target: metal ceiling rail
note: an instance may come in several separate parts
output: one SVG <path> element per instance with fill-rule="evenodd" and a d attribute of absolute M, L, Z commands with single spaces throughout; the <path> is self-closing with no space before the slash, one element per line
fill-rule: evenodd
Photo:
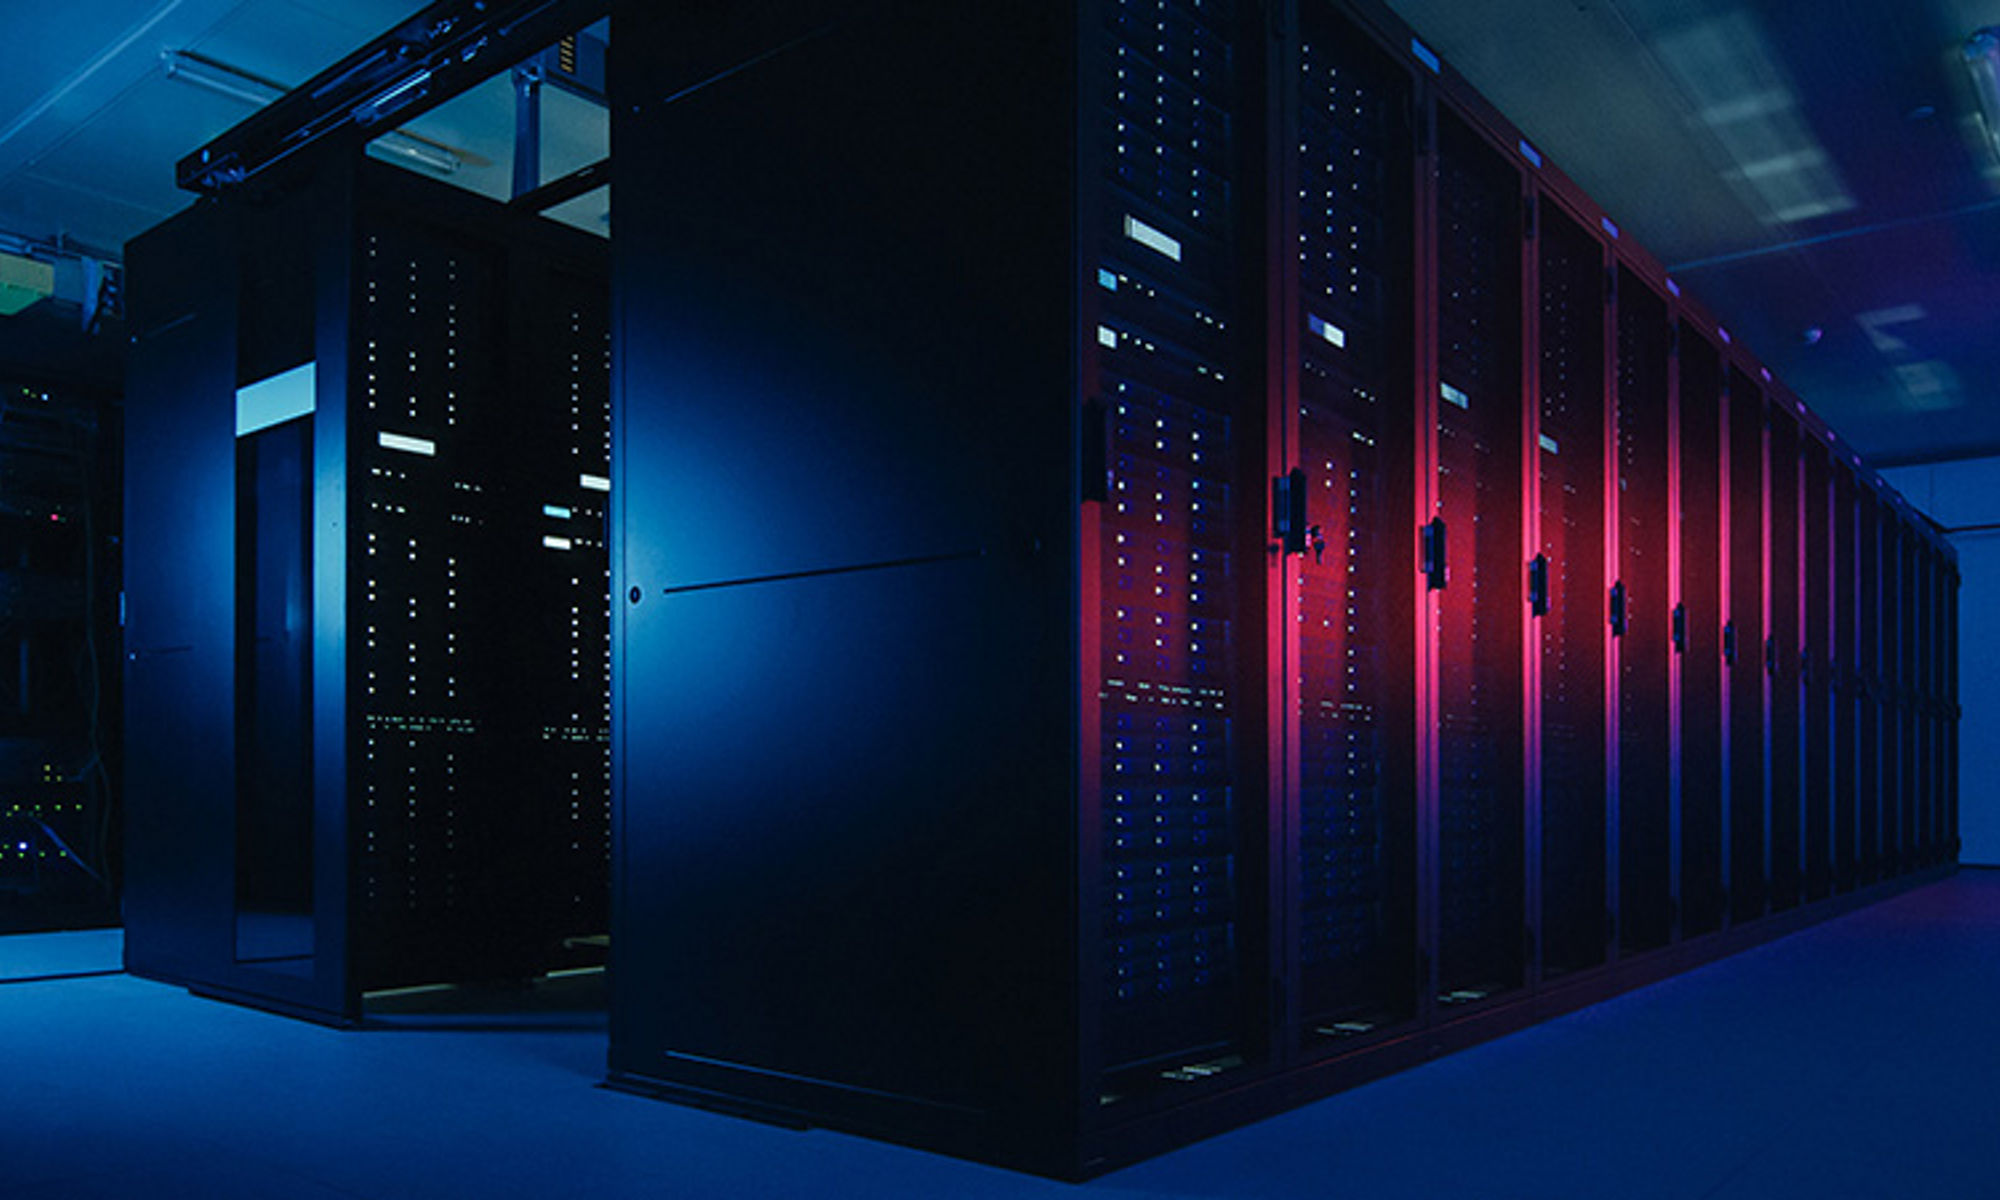
<path fill-rule="evenodd" d="M 184 189 L 215 195 L 247 184 L 311 146 L 326 142 L 359 144 L 446 101 L 608 13 L 610 0 L 438 0 L 181 160 L 177 166 L 177 183 Z"/>

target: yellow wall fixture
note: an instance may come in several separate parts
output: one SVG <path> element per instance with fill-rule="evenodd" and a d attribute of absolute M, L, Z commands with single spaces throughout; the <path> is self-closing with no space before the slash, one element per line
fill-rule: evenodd
<path fill-rule="evenodd" d="M 12 316 L 32 304 L 53 294 L 55 277 L 53 265 L 33 259 L 0 252 L 0 315 Z"/>

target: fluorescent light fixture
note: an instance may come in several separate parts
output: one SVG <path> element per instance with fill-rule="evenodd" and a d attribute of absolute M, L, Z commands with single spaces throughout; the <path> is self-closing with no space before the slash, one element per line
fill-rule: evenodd
<path fill-rule="evenodd" d="M 1176 261 L 1180 261 L 1182 257 L 1182 246 L 1178 240 L 1128 214 L 1124 218 L 1124 232 L 1127 237 Z"/>
<path fill-rule="evenodd" d="M 236 436 L 243 437 L 314 412 L 316 405 L 316 363 L 309 362 L 238 390 L 236 397 Z"/>
<path fill-rule="evenodd" d="M 1314 314 L 1308 314 L 1309 327 L 1311 331 L 1336 347 L 1346 347 L 1346 335 L 1344 330 Z"/>
<path fill-rule="evenodd" d="M 611 488 L 611 481 L 606 477 L 589 474 L 580 474 L 579 479 L 579 486 L 587 490 L 602 492 L 609 492 Z"/>
<path fill-rule="evenodd" d="M 436 444 L 431 440 L 382 431 L 378 433 L 378 442 L 383 448 L 426 456 L 434 456 L 436 452 Z"/>

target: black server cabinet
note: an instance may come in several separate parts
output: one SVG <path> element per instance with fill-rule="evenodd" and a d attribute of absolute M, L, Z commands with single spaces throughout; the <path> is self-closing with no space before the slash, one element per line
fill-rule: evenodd
<path fill-rule="evenodd" d="M 1959 723 L 1962 717 L 1960 701 L 1960 619 L 1959 596 L 1962 579 L 1954 560 L 1947 563 L 1947 580 L 1941 604 L 1941 622 L 1944 640 L 1944 689 L 1942 699 L 1945 715 L 1943 773 L 1945 796 L 1945 858 L 1948 863 L 1956 864 L 1961 850 L 1960 827 L 1960 766 Z"/>
<path fill-rule="evenodd" d="M 1593 234 L 1546 197 L 1539 199 L 1536 223 L 1536 279 L 1539 293 L 1536 428 L 1536 552 L 1529 564 L 1529 605 L 1536 641 L 1538 737 L 1534 739 L 1538 782 L 1540 967 L 1546 979 L 1603 963 L 1609 947 L 1611 902 L 1607 874 L 1609 775 L 1607 768 L 1607 616 L 1623 624 L 1623 587 L 1608 589 L 1606 565 L 1605 425 L 1611 407 L 1606 392 L 1607 267 L 1603 247 Z"/>
<path fill-rule="evenodd" d="M 1865 577 L 1860 569 L 1860 498 L 1862 485 L 1850 466 L 1837 460 L 1833 463 L 1832 538 L 1832 649 L 1827 671 L 1832 706 L 1833 876 L 1835 890 L 1845 894 L 1860 883 L 1862 832 L 1861 793 L 1861 713 L 1865 702 L 1862 683 L 1860 606 Z"/>
<path fill-rule="evenodd" d="M 1678 324 L 1678 542 L 1681 547 L 1680 601 L 1673 620 L 1681 668 L 1679 794 L 1681 865 L 1679 883 L 1683 937 L 1720 930 L 1727 906 L 1727 807 L 1728 687 L 1733 678 L 1734 633 L 1727 628 L 1725 535 L 1728 525 L 1725 460 L 1724 364 L 1716 345 L 1692 323 Z"/>
<path fill-rule="evenodd" d="M 1826 444 L 1810 436 L 1801 444 L 1802 619 L 1798 657 L 1801 700 L 1802 805 L 1805 900 L 1819 900 L 1831 894 L 1834 872 L 1833 729 L 1834 616 L 1831 462 Z"/>
<path fill-rule="evenodd" d="M 1618 540 L 1617 586 L 1619 654 L 1616 662 L 1619 945 L 1623 953 L 1639 952 L 1667 944 L 1674 933 L 1675 865 L 1686 860 L 1675 820 L 1674 690 L 1677 650 L 1685 651 L 1685 601 L 1677 601 L 1673 508 L 1672 410 L 1675 332 L 1666 299 L 1629 268 L 1620 268 L 1617 285 L 1616 507 Z"/>
<path fill-rule="evenodd" d="M 603 526 L 609 432 L 607 267 L 602 243 L 373 162 L 322 163 L 315 178 L 269 196 L 204 202 L 134 242 L 130 258 L 136 335 L 129 452 L 127 962 L 133 972 L 328 1022 L 354 1022 L 368 990 L 457 980 L 524 977 L 578 961 L 564 941 L 608 929 L 607 558 Z"/>
<path fill-rule="evenodd" d="M 1454 112 L 1442 108 L 1435 114 L 1436 391 L 1431 518 L 1423 529 L 1423 555 L 1435 667 L 1432 714 L 1435 738 L 1437 873 L 1436 998 L 1446 1009 L 1475 1003 L 1526 984 L 1531 957 L 1526 906 L 1525 717 L 1524 639 L 1525 596 L 1523 498 L 1526 488 L 1524 362 L 1523 186 L 1518 168 Z"/>
<path fill-rule="evenodd" d="M 1885 874 L 1900 874 L 1909 868 L 1910 841 L 1906 822 L 1910 799 L 1905 780 L 1908 751 L 1904 738 L 1903 703 L 1904 654 L 1903 649 L 1904 612 L 1907 607 L 1906 580 L 1902 569 L 1904 533 L 1894 506 L 1887 498 L 1877 498 L 1880 536 L 1878 575 L 1880 590 L 1877 647 L 1879 657 L 1880 787 L 1882 810 L 1882 858 Z"/>
<path fill-rule="evenodd" d="M 1728 669 L 1728 889 L 1732 922 L 1739 924 L 1762 916 L 1768 905 L 1770 811 L 1768 803 L 1768 681 L 1765 662 L 1765 602 L 1768 568 L 1765 535 L 1765 462 L 1766 422 L 1764 393 L 1740 366 L 1728 370 L 1728 622 L 1724 629 L 1724 656 Z"/>
<path fill-rule="evenodd" d="M 1898 528 L 1893 551 L 1895 600 L 1886 635 L 1894 646 L 1894 667 L 1889 683 L 1893 707 L 1893 737 L 1896 767 L 1892 779 L 1897 801 L 1896 825 L 1899 869 L 1908 872 L 1921 863 L 1921 784 L 1916 695 L 1920 665 L 1915 636 L 1917 615 L 1921 609 L 1921 581 L 1917 573 L 1916 538 L 1893 502 L 1889 511 Z"/>
<path fill-rule="evenodd" d="M 1857 851 L 1861 883 L 1873 882 L 1890 873 L 1886 860 L 1885 813 L 1888 807 L 1884 793 L 1884 715 L 1883 651 L 1881 639 L 1883 594 L 1882 567 L 1883 512 L 1870 488 L 1857 488 L 1858 552 L 1855 571 L 1858 592 L 1857 615 L 1856 689 L 1859 703 L 1857 780 L 1859 835 Z"/>
<path fill-rule="evenodd" d="M 1294 231 L 1279 244 L 1297 243 L 1296 311 L 1285 347 L 1297 347 L 1284 366 L 1297 372 L 1297 458 L 1305 488 L 1309 551 L 1295 555 L 1297 699 L 1297 1009 L 1301 1041 L 1330 1052 L 1414 1018 L 1420 1010 L 1417 919 L 1418 873 L 1415 574 L 1409 570 L 1409 531 L 1417 522 L 1415 464 L 1420 417 L 1412 404 L 1415 353 L 1415 101 L 1409 71 L 1326 5 L 1304 7 L 1296 62 L 1287 65 L 1298 81 L 1296 173 Z"/>
<path fill-rule="evenodd" d="M 1769 904 L 1774 911 L 1798 905 L 1801 891 L 1801 789 L 1799 668 L 1801 579 L 1800 530 L 1800 431 L 1787 403 L 1774 391 L 1767 412 L 1767 625 L 1762 647 L 1763 668 L 1767 679 Z"/>

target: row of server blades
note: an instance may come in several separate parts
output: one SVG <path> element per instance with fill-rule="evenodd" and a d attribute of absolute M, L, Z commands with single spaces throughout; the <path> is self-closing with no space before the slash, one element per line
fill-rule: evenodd
<path fill-rule="evenodd" d="M 609 815 L 608 631 L 609 298 L 602 240 L 381 163 L 328 159 L 270 189 L 199 203 L 133 242 L 128 486 L 126 963 L 133 973 L 332 1024 L 358 1022 L 368 993 L 449 982 L 521 979 L 591 961 L 574 947 L 608 929 Z"/>
<path fill-rule="evenodd" d="M 1955 570 L 1950 550 L 1600 212 L 1389 15 L 1327 0 L 1127 0 L 907 6 L 772 0 L 750 17 L 622 4 L 612 77 L 620 183 L 613 626 L 617 841 L 612 1081 L 646 1093 L 830 1124 L 1058 1175 L 1083 1176 L 1658 976 L 1932 876 L 1955 860 Z"/>

